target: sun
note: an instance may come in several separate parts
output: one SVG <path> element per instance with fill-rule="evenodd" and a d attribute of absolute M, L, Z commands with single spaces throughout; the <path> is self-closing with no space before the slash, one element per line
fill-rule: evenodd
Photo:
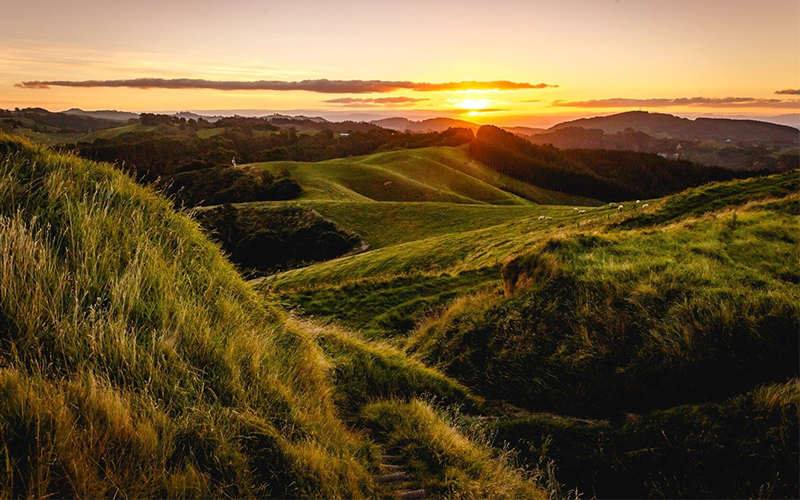
<path fill-rule="evenodd" d="M 456 102 L 456 106 L 460 107 L 466 110 L 477 110 L 486 109 L 491 103 L 491 99 L 461 99 Z"/>

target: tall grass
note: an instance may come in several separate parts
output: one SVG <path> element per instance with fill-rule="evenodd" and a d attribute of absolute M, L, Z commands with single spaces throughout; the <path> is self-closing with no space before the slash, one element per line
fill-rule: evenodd
<path fill-rule="evenodd" d="M 280 311 L 263 303 L 190 220 L 170 210 L 170 204 L 111 168 L 50 152 L 4 135 L 0 140 L 0 450 L 4 466 L 2 496 L 237 496 L 291 496 L 364 497 L 373 491 L 369 475 L 357 457 L 365 445 L 335 417 L 330 365 L 306 333 L 285 326 Z"/>
<path fill-rule="evenodd" d="M 379 445 L 341 418 L 379 399 L 434 394 L 448 401 L 471 401 L 464 388 L 390 347 L 372 346 L 339 331 L 294 321 L 252 289 L 191 219 L 172 210 L 169 201 L 140 186 L 111 166 L 55 153 L 18 138 L 0 134 L 0 498 L 37 497 L 254 497 L 365 498 L 377 495 L 373 481 Z M 489 497 L 506 486 L 485 484 Z"/>

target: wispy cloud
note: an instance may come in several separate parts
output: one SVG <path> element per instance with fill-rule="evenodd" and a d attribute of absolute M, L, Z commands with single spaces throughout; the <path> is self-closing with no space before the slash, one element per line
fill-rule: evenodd
<path fill-rule="evenodd" d="M 796 108 L 800 105 L 800 101 L 794 100 L 769 99 L 746 97 L 726 97 L 722 98 L 693 97 L 689 98 L 649 98 L 645 99 L 625 98 L 616 98 L 580 101 L 553 101 L 551 105 L 559 107 L 594 108 L 649 107 L 666 107 L 683 106 L 706 107 L 751 107 L 774 108 Z"/>
<path fill-rule="evenodd" d="M 423 101 L 427 101 L 430 99 L 425 98 L 399 97 L 367 98 L 355 98 L 349 97 L 332 99 L 323 101 L 325 103 L 351 107 L 366 107 L 389 106 L 402 106 L 411 105 Z"/>
<path fill-rule="evenodd" d="M 775 92 L 775 94 L 784 95 L 800 95 L 800 89 L 782 89 L 784 90 L 779 90 Z"/>
<path fill-rule="evenodd" d="M 143 89 L 189 89 L 244 90 L 299 91 L 336 94 L 341 93 L 359 94 L 364 93 L 385 93 L 400 90 L 407 90 L 423 92 L 469 90 L 512 90 L 539 89 L 557 86 L 543 83 L 533 84 L 524 82 L 498 81 L 469 81 L 436 83 L 401 81 L 365 80 L 332 80 L 324 79 L 293 81 L 272 81 L 268 80 L 246 81 L 226 81 L 182 78 L 178 79 L 146 78 L 120 80 L 97 80 L 75 81 L 68 80 L 52 81 L 25 81 L 14 86 L 32 89 L 46 89 L 52 87 L 79 87 L 84 88 L 107 87 L 123 87 Z"/>

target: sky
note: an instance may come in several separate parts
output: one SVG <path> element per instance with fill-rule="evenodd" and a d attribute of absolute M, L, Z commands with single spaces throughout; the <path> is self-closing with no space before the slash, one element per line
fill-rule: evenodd
<path fill-rule="evenodd" d="M 146 111 L 258 110 L 314 114 L 337 118 L 401 116 L 416 118 L 448 116 L 480 123 L 544 126 L 566 119 L 639 109 L 690 116 L 770 116 L 800 112 L 800 1 L 796 0 L 423 0 L 290 0 L 191 0 L 140 0 L 136 2 L 86 0 L 0 0 L 0 108 L 39 106 L 55 111 L 71 108 Z"/>

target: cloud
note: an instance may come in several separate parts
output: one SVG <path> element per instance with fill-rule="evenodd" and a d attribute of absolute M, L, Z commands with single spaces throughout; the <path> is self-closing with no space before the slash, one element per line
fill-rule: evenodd
<path fill-rule="evenodd" d="M 345 106 L 362 107 L 371 107 L 379 105 L 408 105 L 423 101 L 427 101 L 430 99 L 424 98 L 400 97 L 368 98 L 353 98 L 348 97 L 344 98 L 337 98 L 323 101 L 324 103 L 337 104 Z"/>
<path fill-rule="evenodd" d="M 37 89 L 46 89 L 50 88 L 50 86 L 38 81 L 34 81 L 30 82 L 17 83 L 13 86 L 20 88 Z"/>
<path fill-rule="evenodd" d="M 469 90 L 510 90 L 539 89 L 558 86 L 541 83 L 535 84 L 522 82 L 500 81 L 468 81 L 441 83 L 434 83 L 402 81 L 364 80 L 332 80 L 324 79 L 293 81 L 271 81 L 267 80 L 249 81 L 223 81 L 185 78 L 179 79 L 140 78 L 136 79 L 116 80 L 60 81 L 27 81 L 15 85 L 16 87 L 32 89 L 46 89 L 54 86 L 87 88 L 106 87 L 122 87 L 144 89 L 158 88 L 163 89 L 191 89 L 242 90 L 303 91 L 334 94 L 347 93 L 357 94 L 364 93 L 385 93 L 400 90 L 409 90 L 423 92 Z"/>
<path fill-rule="evenodd" d="M 788 101 L 779 99 L 767 99 L 747 97 L 731 97 L 719 98 L 693 97 L 691 98 L 651 98 L 645 99 L 623 98 L 616 98 L 580 101 L 565 101 L 557 100 L 552 102 L 552 106 L 563 107 L 590 108 L 617 108 L 640 107 L 661 107 L 684 106 L 709 107 L 753 107 L 776 108 L 796 108 L 800 105 L 800 101 L 792 100 Z"/>
<path fill-rule="evenodd" d="M 775 92 L 775 94 L 784 95 L 800 95 L 800 89 L 782 89 L 784 90 L 779 90 Z"/>

